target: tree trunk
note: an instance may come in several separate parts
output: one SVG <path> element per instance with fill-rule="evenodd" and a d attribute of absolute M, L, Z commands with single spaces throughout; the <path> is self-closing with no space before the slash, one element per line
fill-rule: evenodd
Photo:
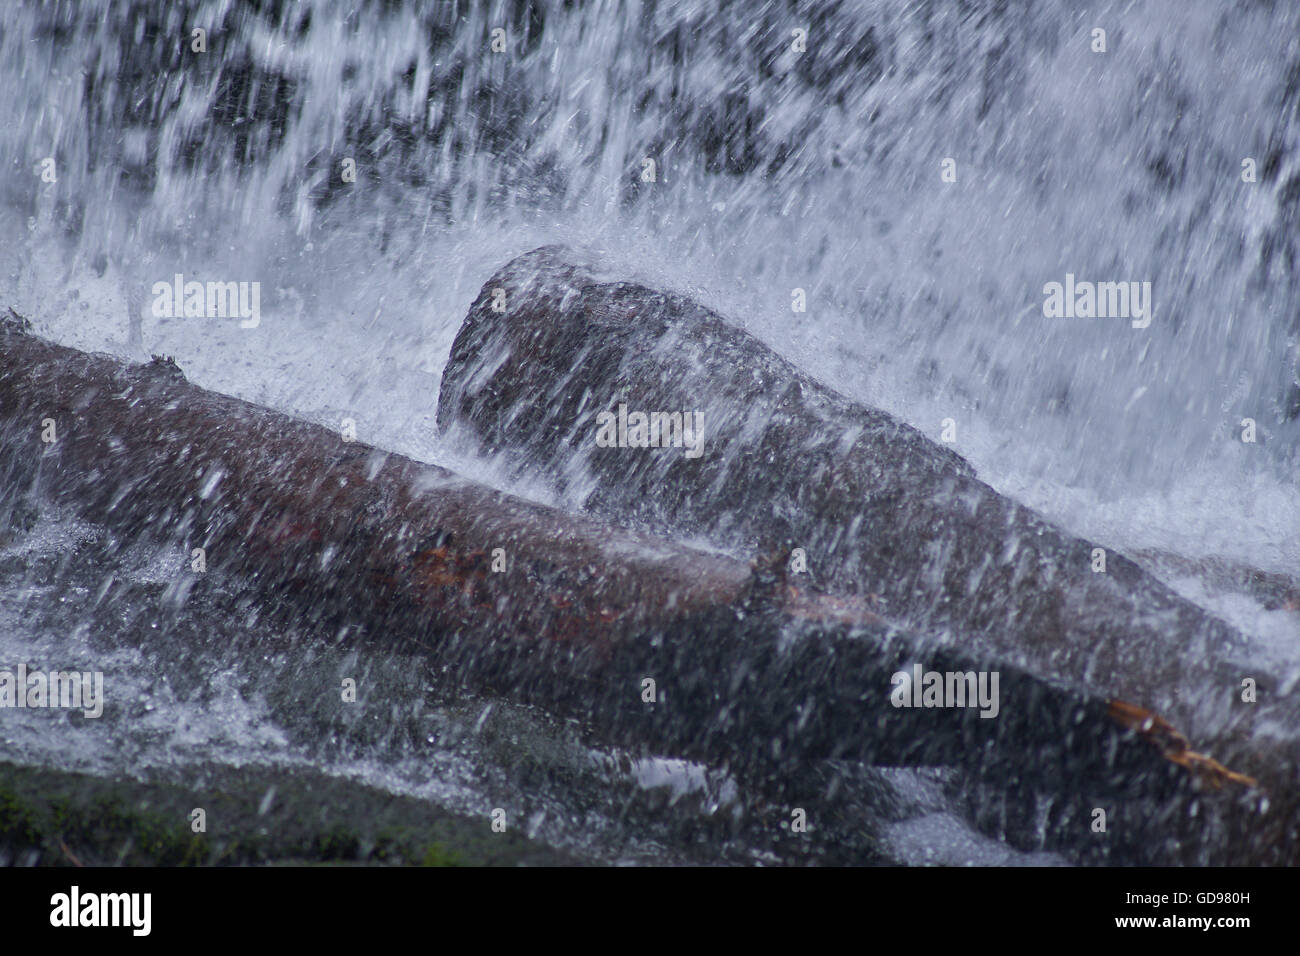
<path fill-rule="evenodd" d="M 1151 862 L 1246 858 L 1292 854 L 1294 806 L 1277 803 L 1266 817 L 1257 816 L 1243 786 L 1198 796 L 1198 786 L 1227 779 L 1184 759 L 1098 694 L 1059 685 L 988 654 L 938 645 L 877 616 L 865 600 L 793 585 L 780 568 L 746 563 L 576 517 L 470 483 L 442 469 L 341 439 L 335 432 L 195 387 L 167 360 L 139 366 L 59 347 L 0 322 L 0 519 L 20 495 L 49 498 L 120 532 L 123 544 L 141 535 L 205 552 L 206 561 L 317 617 L 325 608 L 361 623 L 369 634 L 418 644 L 441 679 L 576 717 L 604 741 L 728 766 L 742 782 L 791 789 L 820 760 L 955 765 L 986 784 L 972 789 L 982 819 L 1028 818 L 1041 794 L 1052 794 L 1057 822 L 1049 844 L 1118 861 Z M 892 674 L 917 666 L 940 672 L 999 671 L 1001 706 L 996 720 L 972 708 L 897 708 L 890 704 Z M 1092 810 L 1098 806 L 1125 807 L 1125 834 L 1101 845 L 1089 831 Z M 1250 841 L 1197 838 L 1210 817 L 1252 832 Z M 1170 810 L 1194 800 L 1202 807 L 1195 831 L 1184 833 L 1192 816 Z M 496 548 L 504 551 L 505 571 L 492 571 Z M 655 701 L 644 700 L 647 679 L 654 680 Z"/>

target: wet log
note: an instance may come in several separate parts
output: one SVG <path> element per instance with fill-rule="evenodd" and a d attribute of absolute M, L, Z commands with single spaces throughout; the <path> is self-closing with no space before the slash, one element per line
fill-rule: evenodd
<path fill-rule="evenodd" d="M 344 439 L 336 432 L 193 386 L 165 359 L 138 366 L 61 347 L 0 321 L 0 520 L 23 498 L 54 502 L 115 530 L 124 544 L 142 536 L 204 552 L 208 564 L 317 616 L 326 607 L 363 625 L 372 641 L 398 640 L 418 649 L 444 681 L 579 718 L 602 740 L 727 766 L 743 781 L 795 780 L 818 760 L 958 765 L 989 784 L 980 809 L 987 820 L 1031 819 L 1041 793 L 1053 793 L 1054 822 L 1047 839 L 1075 851 L 1131 863 L 1229 859 L 1262 845 L 1293 848 L 1294 813 L 1275 802 L 1267 813 L 1254 790 L 1236 783 L 1208 796 L 1200 789 L 1225 783 L 1214 768 L 1191 774 L 1137 726 L 1116 719 L 1111 701 L 896 627 L 860 600 L 794 585 L 776 568 L 745 563 L 548 508 L 469 482 L 442 469 Z M 1001 700 L 998 719 L 986 719 L 974 708 L 896 708 L 889 703 L 893 674 L 917 665 L 936 672 L 999 672 Z M 1101 845 L 1089 833 L 1092 810 L 1101 804 L 1127 816 L 1123 836 Z M 1203 820 L 1219 813 L 1226 832 L 1251 832 L 1252 840 L 1204 839 Z M 646 678 L 656 681 L 657 700 L 644 700 Z M 1190 801 L 1201 805 L 1199 819 L 1184 812 Z M 492 570 L 500 547 L 506 570 Z"/>
<path fill-rule="evenodd" d="M 658 534 L 705 540 L 741 554 L 801 551 L 810 579 L 830 592 L 869 598 L 872 608 L 891 620 L 1092 695 L 1131 701 L 1164 714 L 1194 737 L 1250 753 L 1257 730 L 1273 721 L 1296 727 L 1296 694 L 1275 676 L 1235 663 L 1249 648 L 1244 635 L 1176 593 L 1120 553 L 1110 552 L 1098 572 L 1096 544 L 1073 536 L 982 482 L 966 460 L 895 417 L 842 397 L 718 314 L 688 299 L 602 274 L 600 264 L 562 247 L 544 247 L 514 259 L 484 284 L 454 342 L 441 386 L 437 422 L 450 440 L 466 440 L 513 472 L 546 479 L 564 499 L 589 515 Z M 633 412 L 658 416 L 658 426 L 638 430 Z M 701 428 L 679 438 L 672 413 Z M 1246 677 L 1256 682 L 1257 703 L 1242 700 Z"/>

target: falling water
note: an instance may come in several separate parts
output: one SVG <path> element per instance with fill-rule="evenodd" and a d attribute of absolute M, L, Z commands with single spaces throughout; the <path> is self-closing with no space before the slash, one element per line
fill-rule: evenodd
<path fill-rule="evenodd" d="M 1220 557 L 1294 575 L 1300 560 L 1300 10 L 1290 3 L 1073 2 L 800 2 L 576 0 L 487 2 L 87 0 L 6 4 L 0 14 L 0 134 L 7 171 L 0 185 L 0 298 L 61 343 L 133 357 L 172 354 L 193 382 L 326 423 L 354 417 L 360 439 L 501 483 L 491 466 L 441 444 L 432 426 L 439 376 L 455 331 L 483 281 L 512 256 L 548 241 L 592 247 L 616 271 L 696 296 L 849 396 L 892 411 L 938 440 L 946 418 L 981 477 L 1073 530 L 1115 547 Z M 260 282 L 261 322 L 156 316 L 154 285 L 180 275 L 201 281 Z M 1151 282 L 1152 319 L 1045 317 L 1044 285 L 1077 279 Z M 1257 637 L 1270 655 L 1299 660 L 1294 623 L 1247 601 L 1207 594 L 1190 578 L 1170 582 Z M 1243 418 L 1255 421 L 1257 442 L 1242 442 Z"/>

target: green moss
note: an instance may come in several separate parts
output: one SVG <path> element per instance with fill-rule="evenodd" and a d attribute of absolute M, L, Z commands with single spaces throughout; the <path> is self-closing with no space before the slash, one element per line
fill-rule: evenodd
<path fill-rule="evenodd" d="M 356 832 L 341 824 L 336 824 L 318 836 L 315 842 L 315 857 L 322 860 L 354 860 L 359 858 L 360 840 Z"/>
<path fill-rule="evenodd" d="M 209 766 L 192 771 L 194 783 L 145 782 L 0 763 L 0 863 L 34 851 L 39 865 L 157 865 L 168 866 L 273 864 L 468 865 L 572 864 L 574 859 L 515 834 L 492 834 L 488 819 L 456 815 L 428 803 L 308 770 Z M 192 833 L 189 814 L 198 806 L 206 811 L 207 833 Z"/>
<path fill-rule="evenodd" d="M 427 848 L 421 861 L 422 866 L 429 867 L 462 866 L 459 856 L 438 844 L 432 844 Z"/>
<path fill-rule="evenodd" d="M 29 810 L 17 794 L 8 788 L 0 786 L 0 839 L 7 844 L 11 843 L 18 846 L 33 845 L 38 841 L 40 829 Z"/>

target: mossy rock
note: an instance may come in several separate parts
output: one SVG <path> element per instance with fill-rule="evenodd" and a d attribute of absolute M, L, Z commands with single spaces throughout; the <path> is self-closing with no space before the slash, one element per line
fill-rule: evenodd
<path fill-rule="evenodd" d="M 418 798 L 401 796 L 309 769 L 207 765 L 190 770 L 191 784 L 118 778 L 0 763 L 0 863 L 73 866 L 341 864 L 449 866 L 454 865 L 572 865 L 579 860 L 513 832 L 493 833 L 489 819 L 453 813 Z M 206 812 L 206 833 L 191 831 L 191 812 L 198 807 Z"/>

